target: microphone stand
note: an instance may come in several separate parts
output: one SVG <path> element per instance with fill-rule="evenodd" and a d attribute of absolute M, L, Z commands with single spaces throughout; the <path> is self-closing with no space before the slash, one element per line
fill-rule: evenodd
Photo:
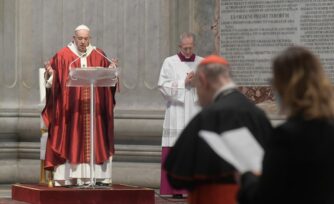
<path fill-rule="evenodd" d="M 94 159 L 95 161 L 94 154 L 95 154 L 94 149 L 94 140 L 95 116 L 95 110 L 94 106 L 95 102 L 94 85 L 95 81 L 93 80 L 94 81 L 90 81 L 90 125 L 90 136 L 91 140 L 90 145 L 91 149 L 90 156 L 90 183 L 87 187 L 87 188 L 92 187 L 92 188 L 96 188 L 95 184 L 96 184 L 95 174 L 95 170 L 94 166 L 95 164 Z M 117 68 L 114 62 L 107 57 L 102 53 L 99 51 L 94 47 L 93 49 L 99 54 L 105 58 L 112 64 L 113 64 L 115 68 Z M 69 66 L 69 69 L 71 69 L 72 64 L 76 61 L 82 57 L 86 55 L 87 51 L 81 55 L 71 62 Z"/>
<path fill-rule="evenodd" d="M 99 51 L 98 52 L 98 48 L 97 50 L 95 46 L 94 49 L 94 50 L 102 56 L 107 59 L 110 63 L 115 63 L 111 60 L 105 55 Z"/>
<path fill-rule="evenodd" d="M 71 69 L 72 64 L 82 57 L 83 57 L 87 54 L 87 50 L 86 52 L 82 54 L 72 61 L 69 65 L 69 69 Z"/>

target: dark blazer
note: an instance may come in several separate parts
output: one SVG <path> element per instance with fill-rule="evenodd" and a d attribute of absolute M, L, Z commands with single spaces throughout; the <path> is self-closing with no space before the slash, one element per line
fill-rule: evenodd
<path fill-rule="evenodd" d="M 191 189 L 198 185 L 206 183 L 235 183 L 234 175 L 236 171 L 234 167 L 217 155 L 209 146 L 198 134 L 200 130 L 209 130 L 220 134 L 225 131 L 235 129 L 242 127 L 247 127 L 261 144 L 264 145 L 267 137 L 272 133 L 272 127 L 264 112 L 257 107 L 241 93 L 235 89 L 229 89 L 221 93 L 211 105 L 205 108 L 193 118 L 184 130 L 175 144 L 166 160 L 165 167 L 168 173 L 169 181 L 174 188 L 184 188 Z"/>
<path fill-rule="evenodd" d="M 334 122 L 327 120 L 305 120 L 299 117 L 286 120 L 288 121 L 275 129 L 273 136 L 269 141 L 268 148 L 265 154 L 263 165 L 263 171 L 261 177 L 257 177 L 250 173 L 243 175 L 241 180 L 242 184 L 239 194 L 239 200 L 240 204 L 251 204 L 255 203 L 262 204 L 286 204 L 290 203 L 299 204 L 334 204 Z"/>

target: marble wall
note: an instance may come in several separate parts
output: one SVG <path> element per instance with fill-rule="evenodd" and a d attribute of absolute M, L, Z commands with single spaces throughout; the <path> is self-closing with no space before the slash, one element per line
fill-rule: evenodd
<path fill-rule="evenodd" d="M 156 87 L 161 64 L 164 58 L 177 52 L 178 35 L 183 31 L 193 31 L 197 36 L 197 54 L 206 55 L 219 52 L 217 44 L 219 12 L 219 0 L 76 0 L 0 0 L 0 158 L 1 162 L 0 173 L 0 183 L 29 182 L 37 182 L 39 174 L 39 142 L 40 134 L 39 125 L 41 105 L 39 99 L 38 68 L 59 49 L 71 41 L 74 27 L 82 23 L 88 25 L 91 29 L 93 44 L 101 48 L 110 56 L 119 58 L 121 70 L 121 92 L 116 95 L 117 103 L 115 114 L 116 142 L 116 154 L 114 166 L 114 182 L 118 182 L 155 187 L 159 187 L 160 169 L 160 146 L 164 105 L 162 98 Z"/>

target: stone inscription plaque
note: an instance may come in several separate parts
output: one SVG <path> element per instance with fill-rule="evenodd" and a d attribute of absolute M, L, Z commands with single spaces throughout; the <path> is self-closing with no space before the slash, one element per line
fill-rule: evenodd
<path fill-rule="evenodd" d="M 220 40 L 220 53 L 230 61 L 232 68 L 232 73 L 235 80 L 240 86 L 266 86 L 270 85 L 269 80 L 271 77 L 271 61 L 274 56 L 288 46 L 296 44 L 306 46 L 319 56 L 331 80 L 334 81 L 334 0 L 221 0 L 220 11 Z"/>

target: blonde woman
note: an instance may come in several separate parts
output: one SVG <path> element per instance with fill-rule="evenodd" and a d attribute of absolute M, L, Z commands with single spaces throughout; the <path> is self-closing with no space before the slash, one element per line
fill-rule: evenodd
<path fill-rule="evenodd" d="M 256 203 L 275 204 L 301 203 L 304 204 L 330 204 L 334 203 L 334 118 L 334 110 L 333 89 L 331 84 L 325 74 L 322 66 L 318 58 L 308 50 L 302 47 L 290 47 L 274 59 L 273 64 L 273 88 L 277 94 L 278 101 L 282 111 L 287 115 L 287 122 L 274 129 L 274 134 L 270 141 L 264 157 L 262 175 L 258 177 L 253 173 L 248 172 L 241 177 L 241 189 L 239 193 L 239 200 L 240 204 Z"/>

